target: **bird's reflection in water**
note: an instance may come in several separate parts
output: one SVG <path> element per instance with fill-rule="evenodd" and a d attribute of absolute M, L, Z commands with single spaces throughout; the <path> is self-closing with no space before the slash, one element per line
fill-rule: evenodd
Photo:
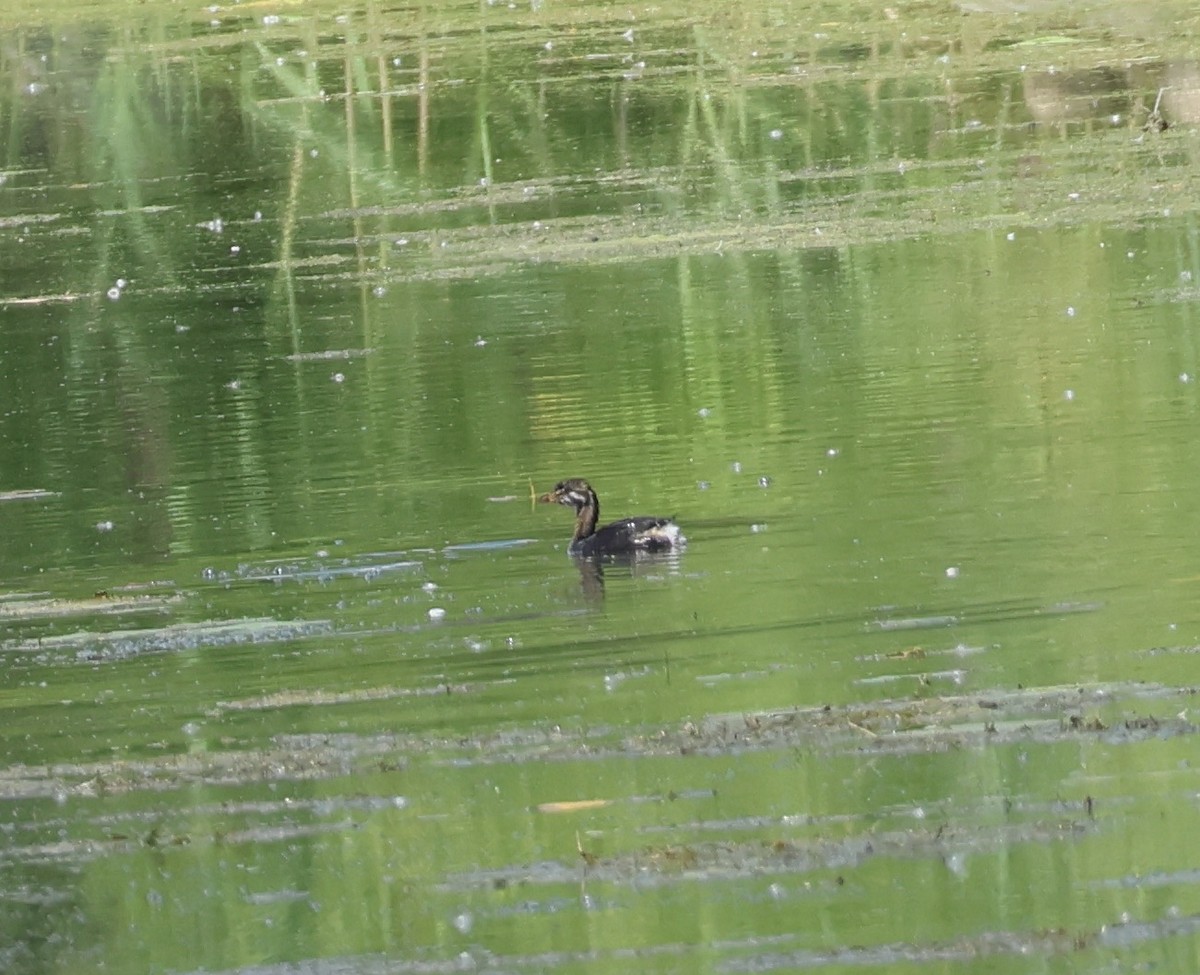
<path fill-rule="evenodd" d="M 599 604 L 604 601 L 606 574 L 616 578 L 661 575 L 676 575 L 680 572 L 681 556 L 679 552 L 635 552 L 624 554 L 590 558 L 580 557 L 573 558 L 580 575 L 580 586 L 582 594 L 589 603 Z"/>

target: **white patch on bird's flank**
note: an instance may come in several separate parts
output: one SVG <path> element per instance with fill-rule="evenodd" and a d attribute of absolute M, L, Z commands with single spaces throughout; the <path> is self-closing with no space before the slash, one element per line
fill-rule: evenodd
<path fill-rule="evenodd" d="M 674 547 L 681 547 L 686 544 L 687 540 L 682 534 L 678 525 L 673 522 L 668 522 L 662 525 L 646 530 L 641 537 L 644 543 L 653 542 L 660 544 L 665 544 Z"/>
<path fill-rule="evenodd" d="M 671 540 L 673 544 L 680 545 L 686 544 L 686 538 L 677 524 L 671 522 L 664 526 L 662 530 L 666 536 Z"/>

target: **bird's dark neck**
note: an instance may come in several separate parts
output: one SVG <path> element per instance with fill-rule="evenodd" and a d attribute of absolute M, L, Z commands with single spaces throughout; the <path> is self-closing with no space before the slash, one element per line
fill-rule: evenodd
<path fill-rule="evenodd" d="M 587 501 L 577 508 L 577 516 L 573 541 L 577 542 L 587 538 L 594 534 L 599 515 L 599 502 L 594 492 L 589 492 Z"/>

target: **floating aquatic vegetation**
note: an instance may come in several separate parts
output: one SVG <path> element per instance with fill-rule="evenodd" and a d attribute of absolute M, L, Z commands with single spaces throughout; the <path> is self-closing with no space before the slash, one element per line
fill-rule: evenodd
<path fill-rule="evenodd" d="M 243 643 L 273 642 L 332 631 L 329 621 L 315 620 L 281 621 L 263 618 L 176 623 L 161 627 L 106 632 L 82 631 L 59 635 L 47 635 L 36 639 L 14 640 L 0 645 L 4 651 L 45 655 L 70 654 L 78 662 L 114 661 L 156 653 L 186 652 L 202 648 Z"/>

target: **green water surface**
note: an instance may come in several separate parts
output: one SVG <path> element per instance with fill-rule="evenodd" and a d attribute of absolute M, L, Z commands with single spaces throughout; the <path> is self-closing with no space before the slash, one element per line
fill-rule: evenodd
<path fill-rule="evenodd" d="M 0 13 L 0 944 L 0 970 L 13 973 L 754 972 L 1193 972 L 1200 964 L 1200 866 L 1195 748 L 1200 424 L 1200 20 L 1190 4 L 934 4 L 266 3 L 194 6 L 101 1 Z M 579 563 L 566 555 L 571 513 L 531 499 L 568 475 L 590 478 L 608 515 L 675 514 L 689 540 L 684 551 L 628 563 Z"/>

